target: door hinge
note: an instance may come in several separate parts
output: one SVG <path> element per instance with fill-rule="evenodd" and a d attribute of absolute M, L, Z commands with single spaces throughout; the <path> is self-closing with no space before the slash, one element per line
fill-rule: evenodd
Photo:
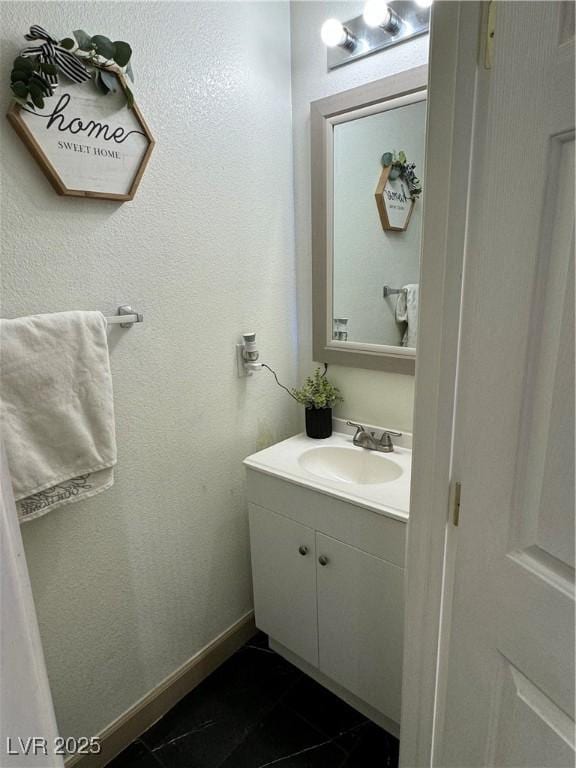
<path fill-rule="evenodd" d="M 493 61 L 496 26 L 496 0 L 491 0 L 488 4 L 486 22 L 486 35 L 484 49 L 484 68 L 487 70 L 491 70 Z"/>
<path fill-rule="evenodd" d="M 453 485 L 452 500 L 452 521 L 454 526 L 457 527 L 459 526 L 460 511 L 461 487 L 461 483 L 456 481 Z"/>

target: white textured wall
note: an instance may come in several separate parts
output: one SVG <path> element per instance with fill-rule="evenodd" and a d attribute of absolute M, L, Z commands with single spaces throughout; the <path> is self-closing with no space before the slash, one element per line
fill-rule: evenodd
<path fill-rule="evenodd" d="M 312 297 L 311 290 L 309 106 L 311 101 L 426 63 L 428 44 L 427 36 L 420 37 L 328 73 L 326 65 L 326 50 L 319 37 L 320 27 L 325 19 L 333 15 L 344 21 L 362 13 L 363 2 L 319 2 L 314 1 L 291 2 L 292 88 L 295 182 L 296 246 L 297 256 L 301 371 L 306 372 L 312 367 L 311 336 L 312 331 L 311 308 Z M 336 410 L 337 415 L 374 424 L 380 424 L 404 430 L 412 430 L 414 377 L 365 370 L 331 366 L 329 377 L 342 388 L 347 401 Z"/>
<path fill-rule="evenodd" d="M 265 374 L 242 380 L 236 379 L 234 345 L 241 330 L 257 329 L 265 358 L 290 379 L 296 379 L 296 340 L 290 94 L 289 7 L 284 3 L 1 2 L 0 7 L 1 68 L 0 113 L 7 111 L 9 67 L 29 25 L 37 22 L 61 38 L 78 27 L 133 43 L 137 99 L 158 143 L 135 200 L 126 204 L 58 198 L 6 120 L 1 123 L 2 235 L 3 316 L 86 308 L 112 313 L 124 301 L 146 314 L 144 324 L 125 331 L 116 327 L 110 337 L 120 459 L 114 488 L 90 501 L 56 510 L 22 528 L 59 725 L 63 734 L 94 734 L 251 608 L 251 590 L 242 457 L 295 431 L 296 408 Z"/>
<path fill-rule="evenodd" d="M 417 175 L 422 176 L 424 155 L 426 103 L 422 101 L 335 125 L 334 137 L 334 317 L 348 317 L 348 340 L 381 344 L 400 345 L 405 325 L 395 321 L 396 295 L 383 299 L 382 285 L 398 287 L 419 281 L 421 227 L 423 196 L 416 200 L 407 231 L 383 231 L 374 195 L 382 170 L 381 159 L 383 152 L 404 150 L 409 161 L 416 163 Z"/>

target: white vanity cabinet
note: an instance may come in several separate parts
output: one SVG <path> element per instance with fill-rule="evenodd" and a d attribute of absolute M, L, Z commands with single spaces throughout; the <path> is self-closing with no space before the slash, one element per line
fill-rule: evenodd
<path fill-rule="evenodd" d="M 251 504 L 249 509 L 255 615 L 258 627 L 312 665 L 318 667 L 318 643 L 317 620 L 315 534 L 313 530 L 270 511 Z"/>
<path fill-rule="evenodd" d="M 319 668 L 326 675 L 393 720 L 399 723 L 402 678 L 403 606 L 403 569 L 318 532 L 316 536 L 317 562 L 317 593 Z"/>
<path fill-rule="evenodd" d="M 403 600 L 405 523 L 322 493 L 249 469 L 248 474 L 249 516 L 256 625 L 269 635 L 273 647 L 310 674 L 390 729 L 390 723 L 399 723 L 402 674 Z"/>

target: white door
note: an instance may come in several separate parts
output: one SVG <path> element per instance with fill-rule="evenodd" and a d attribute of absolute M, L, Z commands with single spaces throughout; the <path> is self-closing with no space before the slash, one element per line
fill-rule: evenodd
<path fill-rule="evenodd" d="M 403 569 L 325 535 L 317 533 L 318 593 L 319 669 L 326 675 L 399 724 L 402 674 L 403 610 Z"/>
<path fill-rule="evenodd" d="M 451 533 L 456 545 L 451 623 L 443 645 L 447 669 L 435 764 L 442 766 L 570 767 L 574 762 L 574 4 L 549 2 L 498 2 L 494 59 L 486 102 L 479 116 L 485 123 L 483 149 L 474 164 L 464 285 L 460 363 L 454 449 L 454 477 L 462 483 L 460 523 Z"/>
<path fill-rule="evenodd" d="M 318 666 L 318 647 L 316 597 L 316 571 L 314 530 L 261 507 L 249 504 L 249 515 L 253 584 L 256 626 L 272 638 L 314 666 Z"/>

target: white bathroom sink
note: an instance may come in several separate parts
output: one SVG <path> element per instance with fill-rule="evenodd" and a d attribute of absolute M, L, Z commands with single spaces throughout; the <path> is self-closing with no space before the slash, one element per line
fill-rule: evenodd
<path fill-rule="evenodd" d="M 381 453 L 354 446 L 352 434 L 334 432 L 331 437 L 323 440 L 314 440 L 302 435 L 297 435 L 247 457 L 244 462 L 249 469 L 279 478 L 404 521 L 408 520 L 409 508 L 411 465 L 411 450 L 395 444 L 393 453 Z"/>
<path fill-rule="evenodd" d="M 381 453 L 354 448 L 337 446 L 320 446 L 303 452 L 298 458 L 299 463 L 304 469 L 317 477 L 361 485 L 385 483 L 396 480 L 401 476 L 403 471 L 400 466 L 387 458 Z"/>

